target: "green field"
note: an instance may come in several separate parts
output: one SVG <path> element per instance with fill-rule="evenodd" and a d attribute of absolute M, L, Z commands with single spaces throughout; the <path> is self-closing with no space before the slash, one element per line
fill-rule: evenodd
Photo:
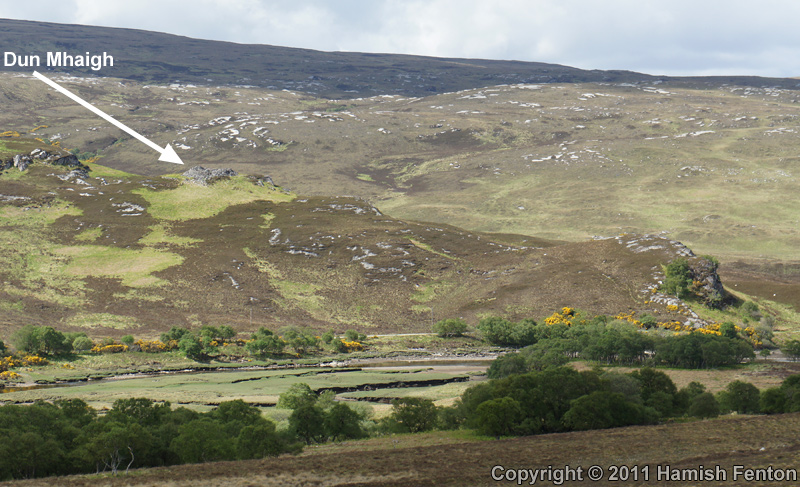
<path fill-rule="evenodd" d="M 153 377 L 109 379 L 96 383 L 76 383 L 64 386 L 5 393 L 0 398 L 0 402 L 15 403 L 26 403 L 38 400 L 50 401 L 63 398 L 80 398 L 97 408 L 108 408 L 115 400 L 123 398 L 145 397 L 158 401 L 169 401 L 175 404 L 203 407 L 213 406 L 223 401 L 241 399 L 249 403 L 264 406 L 275 405 L 279 395 L 287 390 L 294 383 L 305 382 L 315 391 L 348 389 L 368 386 L 377 389 L 401 386 L 407 382 L 432 382 L 466 377 L 462 375 L 428 371 L 424 369 L 415 371 L 376 371 L 352 369 L 317 368 L 292 369 L 247 371 L 237 371 L 161 374 Z M 451 397 L 457 395 L 457 389 L 453 389 Z"/>

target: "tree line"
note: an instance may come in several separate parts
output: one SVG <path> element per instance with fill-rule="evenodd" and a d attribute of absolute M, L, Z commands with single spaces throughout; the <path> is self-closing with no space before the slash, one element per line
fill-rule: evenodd
<path fill-rule="evenodd" d="M 81 399 L 58 400 L 53 403 L 37 402 L 32 405 L 4 405 L 0 409 L 0 479 L 26 478 L 83 473 L 108 472 L 115 473 L 135 468 L 224 460 L 243 460 L 300 451 L 302 444 L 288 432 L 278 431 L 274 422 L 262 417 L 260 410 L 239 400 L 224 402 L 208 413 L 200 413 L 181 407 L 173 409 L 169 403 L 155 403 L 151 399 L 118 399 L 106 414 L 101 416 Z"/>
<path fill-rule="evenodd" d="M 645 333 L 628 323 L 599 316 L 580 325 L 554 324 L 537 324 L 533 319 L 514 322 L 498 317 L 483 318 L 477 327 L 489 342 L 500 346 L 521 347 L 520 351 L 502 356 L 493 365 L 496 371 L 505 368 L 514 372 L 541 370 L 547 367 L 562 365 L 572 360 L 586 360 L 610 364 L 639 365 L 662 365 L 685 368 L 709 368 L 732 365 L 755 358 L 753 346 L 733 333 L 729 334 L 708 333 L 700 331 L 669 335 Z"/>

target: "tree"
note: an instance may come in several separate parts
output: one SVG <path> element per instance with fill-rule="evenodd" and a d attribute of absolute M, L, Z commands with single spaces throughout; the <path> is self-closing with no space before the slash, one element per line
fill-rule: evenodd
<path fill-rule="evenodd" d="M 786 404 L 786 396 L 783 390 L 778 387 L 773 387 L 762 391 L 759 400 L 759 409 L 765 414 L 776 414 L 785 412 Z"/>
<path fill-rule="evenodd" d="M 191 333 L 187 328 L 174 326 L 170 328 L 170 330 L 160 335 L 161 342 L 167 343 L 171 341 L 179 341 L 186 335 Z"/>
<path fill-rule="evenodd" d="M 478 430 L 483 434 L 496 437 L 507 436 L 514 434 L 517 428 L 522 422 L 525 416 L 524 412 L 518 401 L 510 397 L 501 397 L 481 403 L 476 410 L 475 415 L 475 423 Z"/>
<path fill-rule="evenodd" d="M 641 369 L 631 372 L 630 375 L 641 382 L 641 395 L 642 399 L 646 404 L 651 395 L 656 392 L 662 392 L 672 396 L 677 392 L 677 388 L 668 375 L 663 372 L 655 370 L 649 367 L 642 367 Z"/>
<path fill-rule="evenodd" d="M 487 371 L 487 377 L 490 379 L 494 379 L 506 377 L 510 375 L 524 373 L 528 371 L 525 356 L 519 353 L 507 353 L 496 358 L 490 365 Z"/>
<path fill-rule="evenodd" d="M 525 320 L 519 323 L 515 323 L 500 317 L 489 317 L 479 320 L 478 328 L 482 333 L 486 341 L 494 345 L 514 347 L 522 347 L 536 343 L 536 323 L 530 320 Z"/>
<path fill-rule="evenodd" d="M 289 428 L 295 435 L 309 445 L 316 442 L 322 442 L 326 440 L 325 419 L 325 414 L 323 410 L 314 404 L 303 403 L 293 410 L 289 418 Z"/>
<path fill-rule="evenodd" d="M 456 318 L 454 319 L 446 319 L 438 321 L 433 327 L 433 331 L 440 337 L 446 338 L 453 337 L 461 337 L 467 330 L 467 324 L 464 320 Z"/>
<path fill-rule="evenodd" d="M 184 334 L 178 344 L 180 351 L 188 358 L 192 360 L 199 361 L 204 360 L 206 356 L 203 346 L 199 338 L 191 334 Z"/>
<path fill-rule="evenodd" d="M 679 298 L 685 297 L 692 283 L 692 277 L 689 265 L 688 260 L 684 258 L 678 258 L 663 267 L 665 278 L 661 287 L 666 293 L 674 295 Z"/>
<path fill-rule="evenodd" d="M 30 353 L 37 353 L 40 347 L 40 337 L 37 333 L 37 327 L 33 325 L 26 325 L 14 332 L 11 337 L 11 342 L 16 349 L 16 350 L 23 351 Z"/>
<path fill-rule="evenodd" d="M 204 417 L 189 422 L 179 427 L 179 435 L 172 440 L 170 447 L 178 456 L 182 463 L 194 463 L 225 460 L 233 460 L 236 456 L 234 446 L 225 433 L 223 425 L 209 417 Z"/>
<path fill-rule="evenodd" d="M 422 398 L 409 397 L 405 398 L 397 398 L 392 401 L 393 410 L 390 416 L 390 420 L 399 431 L 404 432 L 416 433 L 431 430 L 436 426 L 437 408 L 431 400 Z"/>
<path fill-rule="evenodd" d="M 236 332 L 232 326 L 228 325 L 221 325 L 218 329 L 217 337 L 223 340 L 229 340 L 235 336 L 236 336 Z"/>
<path fill-rule="evenodd" d="M 781 351 L 786 355 L 792 359 L 790 360 L 797 361 L 800 357 L 800 339 L 790 339 L 792 340 L 787 340 L 781 348 Z"/>
<path fill-rule="evenodd" d="M 345 338 L 349 341 L 359 341 L 357 342 L 363 341 L 367 338 L 366 335 L 357 331 L 352 329 L 348 329 L 345 333 Z"/>
<path fill-rule="evenodd" d="M 687 413 L 692 400 L 699 395 L 706 392 L 705 386 L 699 382 L 693 381 L 683 387 L 674 395 L 673 402 L 676 409 L 676 415 L 685 414 Z"/>
<path fill-rule="evenodd" d="M 298 355 L 304 355 L 308 350 L 317 346 L 318 340 L 315 336 L 306 330 L 302 330 L 296 327 L 290 326 L 281 329 L 280 332 L 284 341 L 286 341 L 289 346 L 293 348 Z"/>
<path fill-rule="evenodd" d="M 737 380 L 728 384 L 725 390 L 726 394 L 722 396 L 723 399 L 719 401 L 722 409 L 733 411 L 743 414 L 752 414 L 760 412 L 760 391 L 754 385 L 741 381 Z"/>
<path fill-rule="evenodd" d="M 335 403 L 327 412 L 324 419 L 324 428 L 327 436 L 334 441 L 340 441 L 346 439 L 351 439 L 364 438 L 366 434 L 361 426 L 361 416 L 355 411 L 345 404 L 341 403 Z"/>
<path fill-rule="evenodd" d="M 136 423 L 149 428 L 157 426 L 165 415 L 169 414 L 171 407 L 169 402 L 158 404 L 150 399 L 144 398 L 127 398 L 115 400 L 110 411 L 106 415 L 107 419 L 123 423 Z"/>
<path fill-rule="evenodd" d="M 595 391 L 587 395 L 582 396 L 573 401 L 570 408 L 563 416 L 563 423 L 568 429 L 577 430 L 601 429 L 638 424 L 646 424 L 655 422 L 658 417 L 658 413 L 639 404 L 627 401 L 622 394 L 605 391 Z"/>
<path fill-rule="evenodd" d="M 295 383 L 290 386 L 288 390 L 281 394 L 277 403 L 277 408 L 292 409 L 296 409 L 301 406 L 309 404 L 313 405 L 317 402 L 318 396 L 313 391 L 307 383 Z"/>
<path fill-rule="evenodd" d="M 691 401 L 688 412 L 689 416 L 701 418 L 710 418 L 719 416 L 720 412 L 720 407 L 714 395 L 708 392 L 705 392 L 698 395 L 693 399 Z"/>
<path fill-rule="evenodd" d="M 734 339 L 738 337 L 738 332 L 737 334 L 736 328 L 733 322 L 727 322 L 721 323 L 720 328 L 720 332 L 724 337 Z"/>
<path fill-rule="evenodd" d="M 152 435 L 138 423 L 125 424 L 109 420 L 93 422 L 83 430 L 82 441 L 82 454 L 84 458 L 97 466 L 97 471 L 102 464 L 104 471 L 108 469 L 115 475 L 119 469 L 124 464 L 126 472 L 136 462 L 137 454 L 143 455 L 149 448 L 153 441 Z"/>
<path fill-rule="evenodd" d="M 276 456 L 282 453 L 286 450 L 286 445 L 282 437 L 276 432 L 276 428 L 274 422 L 267 420 L 262 420 L 255 424 L 243 427 L 235 441 L 236 449 L 237 459 L 241 460 L 254 459 L 260 459 L 270 456 Z"/>
<path fill-rule="evenodd" d="M 251 340 L 245 346 L 248 352 L 253 355 L 259 357 L 264 357 L 273 354 L 281 353 L 285 344 L 269 330 L 263 327 L 262 327 L 251 335 Z"/>

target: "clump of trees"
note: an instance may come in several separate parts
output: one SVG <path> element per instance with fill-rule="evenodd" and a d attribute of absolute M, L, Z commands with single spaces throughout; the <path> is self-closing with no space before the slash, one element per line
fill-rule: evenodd
<path fill-rule="evenodd" d="M 610 364 L 633 365 L 664 365 L 687 368 L 710 368 L 737 364 L 755 357 L 752 346 L 743 339 L 699 332 L 665 336 L 656 334 L 644 333 L 634 326 L 624 322 L 613 321 L 609 322 L 603 317 L 598 317 L 580 326 L 552 325 L 536 325 L 526 320 L 518 329 L 524 329 L 527 345 L 517 352 L 506 354 L 491 364 L 488 374 L 490 378 L 500 378 L 516 373 L 540 370 L 563 365 L 572 360 L 585 360 Z M 486 319 L 485 323 L 502 323 L 501 329 L 509 331 L 508 320 Z M 495 339 L 495 335 L 489 334 L 486 339 Z"/>
<path fill-rule="evenodd" d="M 258 409 L 239 400 L 224 402 L 208 413 L 200 413 L 184 408 L 172 409 L 169 403 L 156 403 L 148 399 L 120 399 L 103 417 L 79 398 L 52 403 L 38 402 L 29 406 L 8 405 L 0 407 L 0 453 L 0 479 L 27 478 L 80 473 L 106 472 L 115 473 L 134 468 L 212 461 L 262 458 L 288 452 L 299 452 L 303 445 L 287 432 L 278 431 L 274 422 L 264 418 Z"/>

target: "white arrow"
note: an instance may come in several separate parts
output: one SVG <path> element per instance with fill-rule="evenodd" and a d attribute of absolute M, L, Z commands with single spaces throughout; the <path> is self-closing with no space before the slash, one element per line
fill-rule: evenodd
<path fill-rule="evenodd" d="M 162 149 L 156 144 L 141 135 L 129 127 L 118 121 L 59 85 L 36 71 L 34 71 L 33 75 L 53 88 L 94 113 L 137 139 L 161 154 L 158 160 L 178 164 L 184 164 L 169 143 Z"/>

